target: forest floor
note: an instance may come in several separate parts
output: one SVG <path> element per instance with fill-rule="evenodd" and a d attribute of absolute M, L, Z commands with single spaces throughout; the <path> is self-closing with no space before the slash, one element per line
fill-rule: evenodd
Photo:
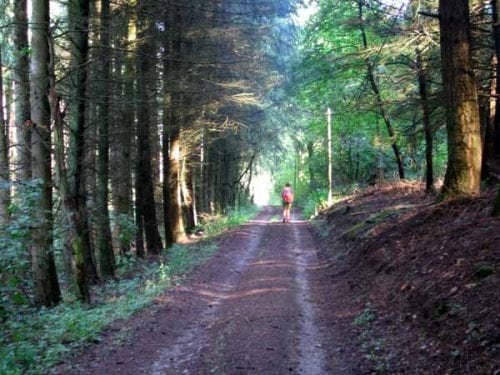
<path fill-rule="evenodd" d="M 379 187 L 342 201 L 324 212 L 312 223 L 294 218 L 291 223 L 281 224 L 279 207 L 267 207 L 251 222 L 225 233 L 218 241 L 219 250 L 213 258 L 195 270 L 184 283 L 171 289 L 156 300 L 154 305 L 126 321 L 117 322 L 105 332 L 101 341 L 84 349 L 51 371 L 60 374 L 368 374 L 498 374 L 500 370 L 500 290 L 499 286 L 500 220 L 489 217 L 492 193 L 476 199 L 436 203 L 423 194 L 420 185 L 406 183 Z"/>

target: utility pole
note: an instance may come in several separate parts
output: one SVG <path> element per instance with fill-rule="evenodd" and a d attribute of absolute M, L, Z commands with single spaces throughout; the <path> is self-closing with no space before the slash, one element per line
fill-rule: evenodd
<path fill-rule="evenodd" d="M 333 205 L 332 182 L 333 175 L 332 166 L 332 134 L 331 123 L 332 111 L 329 106 L 327 109 L 327 131 L 328 165 L 328 205 Z"/>

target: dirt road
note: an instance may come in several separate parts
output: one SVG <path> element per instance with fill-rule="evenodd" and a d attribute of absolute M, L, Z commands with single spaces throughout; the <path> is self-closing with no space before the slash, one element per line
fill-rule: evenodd
<path fill-rule="evenodd" d="M 324 293 L 320 290 L 328 281 L 322 279 L 323 271 L 329 265 L 320 263 L 317 256 L 317 245 L 308 222 L 296 220 L 286 224 L 281 223 L 279 208 L 267 207 L 259 214 L 256 219 L 228 233 L 219 243 L 220 250 L 214 258 L 195 272 L 184 285 L 170 290 L 160 299 L 155 307 L 139 315 L 119 329 L 128 332 L 128 339 L 121 345 L 109 339 L 97 345 L 64 369 L 64 373 L 87 374 L 261 374 L 348 374 L 352 372 L 339 358 L 339 351 L 334 344 L 335 332 L 323 318 Z"/>

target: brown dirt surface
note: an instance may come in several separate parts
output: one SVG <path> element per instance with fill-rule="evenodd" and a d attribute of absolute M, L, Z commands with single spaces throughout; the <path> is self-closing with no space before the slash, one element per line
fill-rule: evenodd
<path fill-rule="evenodd" d="M 327 304 L 328 295 L 323 288 L 325 271 L 330 264 L 319 261 L 318 246 L 312 226 L 308 222 L 295 220 L 285 224 L 280 222 L 280 208 L 267 206 L 254 220 L 224 235 L 219 241 L 219 250 L 213 258 L 194 272 L 182 286 L 175 287 L 156 300 L 155 306 L 146 310 L 127 321 L 117 323 L 106 332 L 101 342 L 88 348 L 54 369 L 52 373 L 65 374 L 303 374 L 357 374 L 349 361 L 343 361 L 341 341 L 325 316 L 323 307 Z"/>
<path fill-rule="evenodd" d="M 461 199 L 439 203 L 425 196 L 421 184 L 411 183 L 399 183 L 375 188 L 345 200 L 325 211 L 315 222 L 323 241 L 323 255 L 333 263 L 328 288 L 332 290 L 330 307 L 331 321 L 344 328 L 344 343 L 355 353 L 359 348 L 364 354 L 358 369 L 361 373 L 420 374 L 500 374 L 500 291 L 499 284 L 500 236 L 500 219 L 490 216 L 494 195 L 493 191 L 474 199 Z M 334 302 L 336 298 L 348 303 L 343 308 Z M 344 298 L 350 294 L 352 299 Z"/>
<path fill-rule="evenodd" d="M 392 374 L 500 374 L 500 291 L 499 287 L 500 219 L 490 217 L 493 191 L 477 198 L 435 203 L 435 199 L 425 196 L 421 184 L 401 183 L 373 188 L 344 200 L 321 213 L 312 224 L 294 219 L 290 224 L 281 224 L 279 208 L 265 208 L 256 219 L 223 235 L 218 241 L 219 250 L 213 258 L 195 271 L 184 284 L 168 291 L 150 308 L 124 322 L 118 322 L 106 332 L 100 343 L 88 348 L 53 371 L 62 374 Z"/>

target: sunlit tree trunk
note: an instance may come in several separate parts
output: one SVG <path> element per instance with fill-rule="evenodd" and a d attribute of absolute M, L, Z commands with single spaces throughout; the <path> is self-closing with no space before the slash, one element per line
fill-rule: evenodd
<path fill-rule="evenodd" d="M 180 62 L 182 50 L 183 28 L 183 21 L 180 7 L 175 5 L 173 11 L 169 13 L 168 19 L 174 27 L 175 31 L 170 42 L 169 49 L 174 60 L 168 64 L 168 77 L 171 78 L 170 97 L 170 102 L 168 116 L 169 147 L 168 160 L 168 165 L 165 171 L 169 174 L 164 177 L 164 183 L 168 184 L 167 190 L 170 195 L 168 198 L 168 211 L 169 233 L 168 235 L 174 243 L 180 242 L 185 239 L 185 231 L 182 207 L 181 184 L 181 132 L 182 118 L 181 113 L 184 100 L 179 83 L 182 78 L 182 67 Z"/>
<path fill-rule="evenodd" d="M 446 109 L 446 119 L 448 138 L 448 163 L 442 193 L 444 197 L 463 196 L 469 196 L 479 194 L 480 190 L 481 161 L 482 150 L 478 99 L 476 83 L 470 57 L 470 31 L 469 8 L 468 0 L 440 0 L 439 4 L 440 18 L 442 71 Z"/>
<path fill-rule="evenodd" d="M 181 182 L 181 159 L 180 136 L 180 130 L 174 128 L 170 135 L 169 172 L 169 178 L 168 180 L 170 193 L 169 206 L 169 215 L 170 231 L 173 242 L 177 243 L 185 239 L 185 233 L 184 222 L 182 214 Z"/>
<path fill-rule="evenodd" d="M 30 147 L 31 137 L 31 127 L 25 125 L 30 118 L 30 108 L 29 65 L 27 9 L 27 0 L 14 0 L 14 17 L 15 21 L 14 38 L 15 57 L 14 78 L 15 85 L 14 87 L 16 100 L 15 105 L 15 118 L 17 143 L 16 150 L 16 176 L 18 180 L 29 180 L 31 177 L 31 151 Z"/>
<path fill-rule="evenodd" d="M 100 0 L 100 37 L 98 78 L 99 84 L 98 88 L 99 96 L 99 101 L 97 105 L 98 139 L 97 182 L 97 210 L 96 214 L 97 244 L 97 250 L 99 262 L 99 268 L 101 276 L 106 277 L 114 277 L 115 261 L 113 250 L 108 205 L 108 201 L 109 191 L 108 187 L 109 179 L 109 147 L 110 91 L 109 87 L 110 77 L 110 58 L 109 54 L 110 46 L 110 0 Z"/>
<path fill-rule="evenodd" d="M 48 98 L 49 82 L 48 75 L 49 57 L 48 38 L 49 16 L 49 0 L 32 0 L 31 59 L 31 118 L 34 128 L 32 139 L 32 177 L 40 182 L 41 189 L 37 204 L 36 216 L 31 233 L 31 244 L 30 248 L 34 285 L 34 300 L 36 305 L 52 306 L 60 302 L 61 297 L 52 248 L 52 187 L 50 153 L 51 148 L 50 125 L 50 108 Z"/>

